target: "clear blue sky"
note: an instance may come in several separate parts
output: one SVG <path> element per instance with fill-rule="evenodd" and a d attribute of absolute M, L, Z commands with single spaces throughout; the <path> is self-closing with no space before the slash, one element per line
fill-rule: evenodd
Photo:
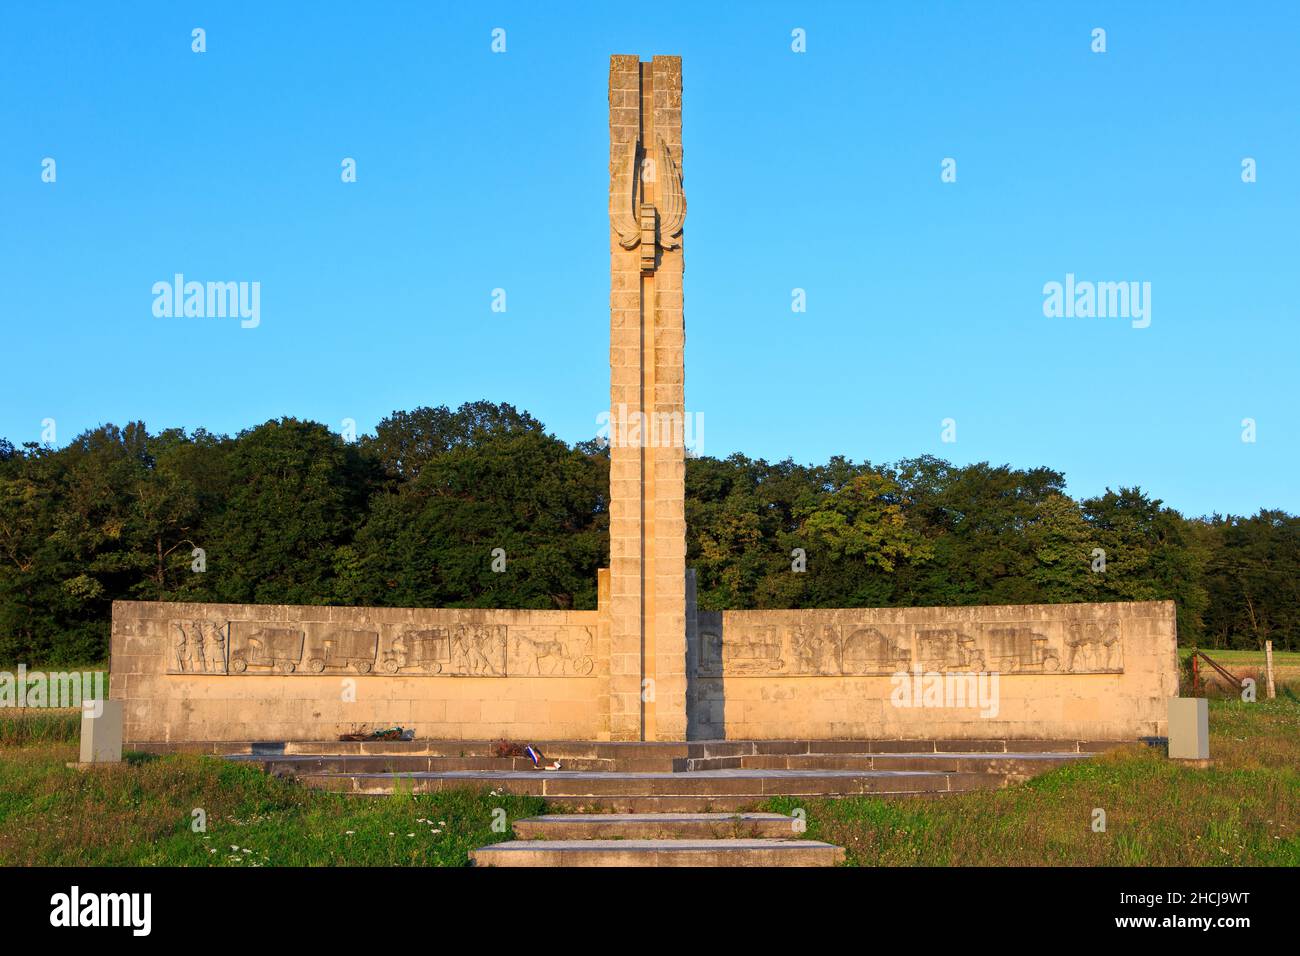
<path fill-rule="evenodd" d="M 102 421 L 236 431 L 285 414 L 368 430 L 392 410 L 488 398 L 526 407 L 566 441 L 591 437 L 607 397 L 607 69 L 609 53 L 681 54 L 685 89 L 687 408 L 705 415 L 705 452 L 820 461 L 835 453 L 881 462 L 921 454 L 1063 469 L 1076 496 L 1135 483 L 1189 514 L 1300 507 L 1297 262 L 1300 251 L 1300 15 L 1295 4 L 733 4 L 623 4 L 458 6 L 422 3 L 64 3 L 8 5 L 0 18 L 0 288 L 3 301 L 0 437 L 39 441 L 42 418 L 56 419 L 59 444 Z M 191 279 L 261 282 L 261 326 L 242 330 L 235 319 L 154 318 L 151 286 L 179 271 Z M 1152 283 L 1151 327 L 1134 330 L 1126 320 L 1043 317 L 1043 283 L 1079 279 Z M 358 183 L 340 182 L 342 158 L 357 159 Z M 1092 28 L 1107 29 L 1107 53 L 1090 52 Z M 207 53 L 191 53 L 191 28 L 207 30 Z M 1257 159 L 1258 183 L 1241 182 L 1242 158 Z M 957 159 L 957 183 L 939 181 L 944 157 Z M 506 29 L 507 53 L 490 52 L 492 28 Z M 1257 420 L 1257 443 L 1241 442 L 1241 419 Z M 807 289 L 808 312 L 791 312 L 793 288 Z M 807 53 L 790 51 L 793 28 L 807 30 Z M 941 442 L 942 419 L 957 420 L 957 442 Z M 41 182 L 43 158 L 57 160 L 57 182 Z M 506 314 L 489 309 L 496 287 L 507 290 Z"/>

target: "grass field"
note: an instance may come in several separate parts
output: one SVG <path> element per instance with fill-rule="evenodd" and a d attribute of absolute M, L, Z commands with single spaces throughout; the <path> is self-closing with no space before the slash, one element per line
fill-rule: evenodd
<path fill-rule="evenodd" d="M 148 758 L 137 755 L 123 765 L 84 772 L 64 766 L 76 756 L 74 743 L 31 739 L 21 744 L 0 743 L 0 865 L 241 866 L 466 866 L 468 850 L 509 837 L 508 832 L 493 832 L 494 811 L 501 808 L 510 820 L 543 812 L 540 799 L 462 791 L 443 794 L 366 799 L 309 791 L 292 782 L 267 776 L 259 769 L 213 758 L 188 755 Z M 206 832 L 195 832 L 196 809 L 206 814 Z"/>
<path fill-rule="evenodd" d="M 1257 696 L 1263 698 L 1266 694 L 1266 659 L 1263 651 L 1245 650 L 1222 650 L 1206 649 L 1204 653 L 1239 679 L 1250 678 L 1255 679 Z M 1296 701 L 1300 699 L 1300 652 L 1275 651 L 1273 656 L 1275 689 L 1278 696 Z M 1202 696 L 1237 696 L 1238 692 L 1225 681 L 1207 664 L 1200 662 L 1200 675 L 1204 682 Z M 1194 649 L 1179 647 L 1181 693 L 1192 694 L 1190 672 L 1187 663 Z"/>
<path fill-rule="evenodd" d="M 307 790 L 251 767 L 200 756 L 133 757 L 123 765 L 83 772 L 64 766 L 76 758 L 77 716 L 50 714 L 0 719 L 0 865 L 277 866 L 292 865 L 465 866 L 469 849 L 510 837 L 492 825 L 502 809 L 508 821 L 546 811 L 540 800 L 467 790 L 433 795 L 356 798 Z M 1252 705 L 1226 699 L 1211 701 L 1212 768 L 1205 770 L 1171 764 L 1158 749 L 1136 746 L 1055 771 L 1020 786 L 935 800 L 777 800 L 767 806 L 786 813 L 798 807 L 807 813 L 809 836 L 846 846 L 850 865 L 1300 865 L 1300 702 L 1282 698 Z M 1092 832 L 1093 808 L 1106 811 L 1106 832 Z M 194 831 L 195 809 L 206 814 L 206 831 Z"/>
<path fill-rule="evenodd" d="M 865 798 L 795 802 L 787 799 L 772 801 L 767 808 L 788 813 L 800 805 L 808 815 L 807 836 L 845 846 L 849 865 L 998 866 L 1069 865 L 1102 866 L 1300 866 L 1300 703 L 1282 698 L 1269 702 L 1211 701 L 1211 769 L 1198 769 L 1169 762 L 1160 749 L 1137 745 L 1054 771 L 1018 786 L 937 800 L 883 801 Z M 1106 832 L 1093 832 L 1093 814 L 1097 807 L 1105 811 Z"/>

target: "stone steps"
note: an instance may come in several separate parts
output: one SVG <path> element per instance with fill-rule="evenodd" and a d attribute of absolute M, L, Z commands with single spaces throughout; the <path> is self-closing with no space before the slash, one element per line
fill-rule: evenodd
<path fill-rule="evenodd" d="M 312 774 L 411 773 L 466 771 L 503 771 L 534 772 L 535 768 L 528 758 L 515 757 L 392 755 L 288 755 L 271 757 L 252 755 L 236 755 L 227 759 L 257 764 L 267 773 L 283 776 L 300 776 Z M 612 772 L 616 770 L 672 772 L 672 760 L 640 759 L 617 761 L 607 758 L 563 758 L 561 767 L 567 771 Z"/>
<path fill-rule="evenodd" d="M 1094 753 L 1133 742 L 1121 740 L 1086 741 L 1072 740 L 986 738 L 966 740 L 910 739 L 770 740 L 700 741 L 689 742 L 523 741 L 535 744 L 548 758 L 565 760 L 590 759 L 621 761 L 635 759 L 678 760 L 759 755 L 917 753 Z M 397 755 L 503 759 L 494 757 L 500 741 L 482 740 L 435 740 L 419 739 L 411 741 L 251 741 L 198 742 L 192 741 L 127 741 L 127 749 L 156 753 L 186 752 L 269 757 L 304 755 Z"/>
<path fill-rule="evenodd" d="M 686 772 L 721 769 L 779 769 L 866 770 L 911 770 L 1001 773 L 1010 777 L 1023 778 L 1041 773 L 1061 764 L 1087 758 L 1087 754 L 1067 753 L 980 753 L 958 754 L 922 753 L 846 754 L 805 753 L 795 754 L 750 755 L 731 757 L 687 758 L 679 769 Z"/>
<path fill-rule="evenodd" d="M 471 851 L 470 858 L 475 866 L 547 867 L 559 866 L 664 867 L 736 867 L 741 866 L 786 867 L 832 866 L 844 861 L 845 851 L 840 847 L 815 841 L 764 839 L 690 839 L 642 840 L 517 840 L 490 845 Z"/>
<path fill-rule="evenodd" d="M 556 814 L 518 820 L 513 826 L 514 840 L 482 847 L 469 853 L 475 866 L 538 867 L 545 866 L 588 867 L 609 866 L 628 867 L 693 866 L 834 866 L 844 861 L 846 851 L 830 844 L 800 838 L 795 818 L 773 813 L 650 813 Z"/>
<path fill-rule="evenodd" d="M 1006 780 L 1003 774 L 941 771 L 776 770 L 705 770 L 687 773 L 649 773 L 558 771 L 460 771 L 393 773 L 302 774 L 300 778 L 306 786 L 350 794 L 383 795 L 396 792 L 427 793 L 467 787 L 540 797 L 549 803 L 580 808 L 636 812 L 646 810 L 668 811 L 729 810 L 751 806 L 775 796 L 829 797 L 855 795 L 888 795 L 959 792 L 1003 786 Z"/>
<path fill-rule="evenodd" d="M 1006 786 L 1089 755 L 1080 742 L 1061 742 L 1052 749 L 1008 752 L 1004 741 L 928 741 L 930 749 L 906 750 L 903 741 L 809 741 L 792 740 L 671 743 L 550 742 L 539 746 L 549 759 L 560 759 L 561 771 L 535 770 L 527 758 L 493 756 L 498 746 L 491 742 L 342 742 L 315 753 L 268 751 L 227 755 L 230 760 L 255 763 L 269 773 L 295 777 L 311 788 L 374 797 L 398 792 L 427 793 L 466 788 L 535 796 L 558 808 L 625 813 L 734 811 L 750 809 L 775 796 L 820 797 L 871 795 L 883 798 L 935 796 Z M 283 751 L 304 749 L 309 745 L 297 742 Z"/>
<path fill-rule="evenodd" d="M 901 770 L 1000 773 L 1011 779 L 1025 779 L 1062 763 L 1084 758 L 1084 754 L 833 754 L 810 753 L 790 755 L 756 755 L 676 759 L 638 758 L 616 760 L 611 758 L 562 758 L 563 771 L 614 772 L 676 772 L 693 773 L 709 770 Z M 375 773 L 433 773 L 458 771 L 517 771 L 536 772 L 527 758 L 402 755 L 292 755 L 274 756 L 236 755 L 228 759 L 256 763 L 267 773 L 282 776 Z"/>
<path fill-rule="evenodd" d="M 555 814 L 524 819 L 513 823 L 513 833 L 521 840 L 599 840 L 622 839 L 651 840 L 684 839 L 794 839 L 797 835 L 794 818 L 776 813 L 734 813 L 644 812 L 630 813 Z"/>

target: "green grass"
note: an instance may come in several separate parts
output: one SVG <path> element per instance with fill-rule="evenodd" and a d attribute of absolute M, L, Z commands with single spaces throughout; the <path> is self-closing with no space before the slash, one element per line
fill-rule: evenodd
<path fill-rule="evenodd" d="M 294 782 L 267 776 L 258 768 L 207 757 L 184 755 L 150 758 L 138 754 L 122 765 L 83 772 L 64 766 L 76 753 L 69 743 L 28 743 L 20 748 L 0 745 L 0 865 L 249 866 L 466 866 L 470 849 L 509 838 L 509 823 L 543 811 L 540 799 L 462 790 L 429 795 L 362 798 L 306 790 Z M 206 812 L 206 833 L 192 830 L 196 808 Z M 505 810 L 506 832 L 493 831 L 494 812 Z"/>
<path fill-rule="evenodd" d="M 75 758 L 79 719 L 75 712 L 0 718 L 0 865 L 169 865 L 202 866 L 369 865 L 464 866 L 474 847 L 510 838 L 508 823 L 547 811 L 540 799 L 464 790 L 429 795 L 362 798 L 309 790 L 290 780 L 269 777 L 253 766 L 193 755 L 135 756 L 122 765 L 81 772 L 64 765 Z M 1249 704 L 1234 700 L 1211 700 L 1211 769 L 1199 769 L 1169 762 L 1160 749 L 1135 746 L 1052 771 L 1022 785 L 937 799 L 774 800 L 764 808 L 784 812 L 803 808 L 809 821 L 806 836 L 846 846 L 850 865 L 1300 865 L 1300 702 L 1281 698 Z M 1091 829 L 1094 807 L 1106 810 L 1105 833 Z M 206 811 L 207 832 L 192 830 L 195 809 Z M 496 810 L 505 810 L 506 832 L 492 830 Z"/>
<path fill-rule="evenodd" d="M 1221 664 L 1245 664 L 1263 666 L 1265 661 L 1265 654 L 1263 650 L 1247 649 L 1226 649 L 1179 647 L 1179 657 L 1185 659 L 1198 649 L 1203 651 Z M 1275 666 L 1300 667 L 1300 651 L 1287 651 L 1275 649 L 1273 653 Z"/>
<path fill-rule="evenodd" d="M 78 743 L 80 735 L 80 712 L 67 710 L 46 711 L 36 710 L 10 711 L 4 716 L 0 716 L 0 747 L 17 747 L 37 743 L 67 742 Z M 7 755 L 0 751 L 0 759 Z"/>
<path fill-rule="evenodd" d="M 800 807 L 807 813 L 807 836 L 845 846 L 848 865 L 996 866 L 1025 865 L 1144 866 L 1300 866 L 1300 703 L 1282 699 L 1252 704 L 1233 701 L 1211 701 L 1211 768 L 1199 769 L 1168 761 L 1162 750 L 1137 745 L 1052 771 L 1019 786 L 931 800 L 854 798 L 834 800 L 775 799 L 765 808 L 786 814 Z M 1095 808 L 1106 811 L 1106 832 L 1092 831 Z"/>

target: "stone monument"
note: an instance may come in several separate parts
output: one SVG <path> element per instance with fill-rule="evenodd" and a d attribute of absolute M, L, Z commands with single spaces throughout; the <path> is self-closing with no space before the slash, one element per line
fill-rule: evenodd
<path fill-rule="evenodd" d="M 683 176 L 681 58 L 613 56 L 609 69 L 610 427 L 610 567 L 600 573 L 596 611 L 367 608 L 114 602 L 109 696 L 122 704 L 125 740 L 134 749 L 230 748 L 242 741 L 323 741 L 363 728 L 403 724 L 429 740 L 682 741 L 688 739 L 1039 739 L 1121 740 L 1163 735 L 1168 725 L 1167 699 L 1177 696 L 1176 630 L 1173 602 L 942 608 L 699 611 L 686 561 L 683 270 L 686 206 Z"/>

